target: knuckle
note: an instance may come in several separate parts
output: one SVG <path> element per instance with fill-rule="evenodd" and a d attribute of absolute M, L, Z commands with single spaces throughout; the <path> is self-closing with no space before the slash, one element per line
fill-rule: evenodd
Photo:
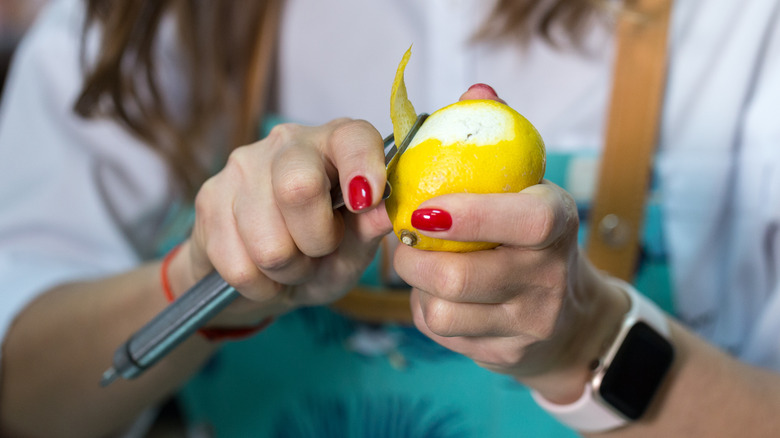
<path fill-rule="evenodd" d="M 569 273 L 569 267 L 564 263 L 553 263 L 548 268 L 548 273 L 547 278 L 551 279 L 547 287 L 550 292 L 546 295 L 550 301 L 550 304 L 554 305 L 556 310 L 560 310 L 568 294 Z"/>
<path fill-rule="evenodd" d="M 323 257 L 333 253 L 339 246 L 343 237 L 343 232 L 328 232 L 309 240 L 299 247 L 302 253 L 309 257 L 316 258 Z"/>
<path fill-rule="evenodd" d="M 323 174 L 315 169 L 307 168 L 299 168 L 294 171 L 282 176 L 274 188 L 278 201 L 286 205 L 295 206 L 307 205 L 328 191 L 329 187 L 329 183 Z"/>
<path fill-rule="evenodd" d="M 355 138 L 366 138 L 367 133 L 372 133 L 376 131 L 371 124 L 364 120 L 340 119 L 335 122 L 333 130 L 330 135 L 329 140 L 330 146 L 347 145 L 355 144 Z M 346 159 L 350 159 L 350 155 L 356 155 L 361 153 L 361 148 L 338 148 L 339 150 Z"/>
<path fill-rule="evenodd" d="M 278 271 L 290 265 L 295 255 L 296 251 L 288 244 L 276 243 L 278 244 L 267 245 L 254 249 L 251 255 L 253 261 L 260 270 L 269 272 Z"/>
<path fill-rule="evenodd" d="M 337 130 L 344 125 L 350 124 L 351 122 L 355 122 L 356 120 L 346 117 L 342 117 L 331 120 L 326 126 L 328 126 L 335 131 L 336 130 Z"/>
<path fill-rule="evenodd" d="M 203 220 L 208 216 L 213 199 L 214 199 L 218 184 L 216 176 L 206 180 L 201 186 L 195 197 L 194 204 L 195 213 L 198 220 Z"/>
<path fill-rule="evenodd" d="M 450 304 L 444 300 L 433 298 L 423 307 L 423 313 L 426 324 L 430 330 L 438 336 L 447 337 L 453 336 L 454 332 L 454 322 Z"/>
<path fill-rule="evenodd" d="M 468 284 L 468 270 L 462 268 L 456 263 L 443 264 L 438 267 L 439 272 L 434 276 L 435 280 L 435 286 L 436 290 L 442 298 L 453 301 L 457 301 L 461 299 L 467 294 Z"/>
<path fill-rule="evenodd" d="M 265 140 L 275 144 L 283 144 L 287 143 L 301 132 L 302 126 L 291 123 L 283 123 L 273 126 Z"/>
<path fill-rule="evenodd" d="M 224 168 L 224 173 L 230 175 L 238 174 L 243 176 L 245 163 L 248 161 L 251 150 L 250 146 L 242 146 L 232 150 L 228 156 L 228 158 Z"/>
<path fill-rule="evenodd" d="M 561 196 L 563 197 L 562 203 L 562 207 L 566 216 L 567 225 L 576 229 L 578 228 L 579 224 L 579 215 L 577 206 L 576 202 L 574 198 L 570 193 L 566 192 L 561 192 Z"/>
<path fill-rule="evenodd" d="M 532 334 L 533 338 L 537 341 L 544 341 L 552 339 L 555 335 L 557 330 L 556 318 L 549 316 L 544 316 L 540 315 L 535 322 Z"/>
<path fill-rule="evenodd" d="M 514 348 L 507 348 L 498 353 L 496 358 L 495 363 L 505 368 L 510 368 L 517 364 L 522 362 L 525 355 L 524 353 L 524 349 L 518 346 Z"/>
<path fill-rule="evenodd" d="M 554 239 L 554 235 L 556 230 L 556 225 L 557 217 L 554 209 L 549 203 L 543 203 L 537 206 L 534 216 L 534 220 L 531 223 L 528 231 L 534 241 L 540 245 L 544 245 Z"/>
<path fill-rule="evenodd" d="M 335 140 L 349 139 L 354 133 L 370 126 L 367 121 L 362 120 L 345 118 L 340 118 L 332 121 L 332 131 L 330 137 Z"/>
<path fill-rule="evenodd" d="M 576 233 L 579 226 L 579 215 L 575 201 L 569 194 L 561 190 L 547 192 L 545 197 L 546 201 L 538 203 L 533 212 L 533 219 L 528 227 L 529 233 L 539 247 L 545 247 L 556 244 L 567 236 L 576 238 Z"/>
<path fill-rule="evenodd" d="M 211 239 L 206 242 L 205 249 L 207 256 L 211 261 L 213 266 L 217 267 L 221 277 L 229 284 L 238 289 L 244 289 L 249 287 L 257 281 L 259 274 L 256 268 L 246 261 L 238 257 L 231 257 L 231 263 L 219 263 L 220 258 L 224 259 L 224 248 L 221 242 Z"/>
<path fill-rule="evenodd" d="M 253 150 L 250 146 L 242 146 L 232 150 L 228 156 L 223 168 L 207 182 L 211 182 L 212 199 L 221 199 L 217 194 L 219 190 L 231 190 L 231 187 L 246 181 L 248 176 L 252 175 L 253 157 L 252 158 Z"/>
<path fill-rule="evenodd" d="M 241 264 L 233 263 L 223 268 L 223 272 L 219 273 L 224 277 L 225 281 L 237 289 L 242 290 L 252 289 L 252 286 L 256 283 L 259 278 L 259 273 L 255 268 L 246 264 Z"/>
<path fill-rule="evenodd" d="M 562 313 L 567 301 L 568 289 L 564 281 L 558 281 L 545 288 L 543 301 L 544 311 L 536 312 L 532 324 L 531 334 L 538 340 L 548 340 L 555 336 L 558 328 L 558 323 L 559 317 Z"/>

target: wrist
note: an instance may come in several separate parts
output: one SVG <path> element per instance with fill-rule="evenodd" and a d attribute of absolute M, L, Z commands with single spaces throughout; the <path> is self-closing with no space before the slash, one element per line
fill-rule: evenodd
<path fill-rule="evenodd" d="M 583 278 L 578 282 L 579 290 L 574 291 L 571 306 L 566 317 L 566 324 L 562 329 L 568 331 L 568 337 L 557 346 L 557 354 L 553 353 L 553 366 L 546 366 L 543 372 L 517 378 L 524 384 L 532 388 L 549 400 L 558 403 L 572 403 L 581 396 L 587 383 L 598 365 L 598 358 L 602 357 L 617 336 L 624 318 L 630 307 L 630 302 L 626 293 L 605 278 L 589 265 L 581 267 Z"/>
<path fill-rule="evenodd" d="M 246 338 L 262 330 L 272 323 L 277 314 L 282 313 L 280 304 L 283 300 L 276 304 L 270 303 L 255 303 L 239 297 L 236 301 L 205 324 L 198 332 L 203 337 L 211 341 Z M 192 273 L 191 264 L 186 254 L 188 241 L 171 249 L 161 262 L 159 271 L 162 294 L 170 304 L 189 290 L 197 282 Z"/>
<path fill-rule="evenodd" d="M 163 291 L 163 295 L 170 303 L 188 290 L 197 283 L 200 278 L 195 275 L 192 268 L 189 255 L 190 247 L 190 241 L 185 241 L 169 250 L 169 251 L 163 258 L 160 267 L 160 285 Z"/>
<path fill-rule="evenodd" d="M 617 334 L 606 350 L 594 364 L 594 369 L 578 400 L 563 403 L 549 399 L 537 391 L 532 393 L 537 403 L 560 421 L 577 430 L 585 432 L 598 432 L 611 430 L 640 419 L 648 409 L 665 380 L 674 360 L 675 350 L 670 338 L 669 324 L 665 315 L 657 306 L 638 292 L 628 283 L 612 278 L 607 281 L 626 294 L 630 303 L 630 308 L 623 318 Z"/>

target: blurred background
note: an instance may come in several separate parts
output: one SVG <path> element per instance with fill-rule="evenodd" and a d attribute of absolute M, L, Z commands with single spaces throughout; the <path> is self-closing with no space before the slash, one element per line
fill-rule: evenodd
<path fill-rule="evenodd" d="M 0 97 L 2 92 L 3 86 L 10 62 L 15 49 L 21 38 L 33 22 L 35 17 L 40 10 L 49 0 L 0 0 Z"/>

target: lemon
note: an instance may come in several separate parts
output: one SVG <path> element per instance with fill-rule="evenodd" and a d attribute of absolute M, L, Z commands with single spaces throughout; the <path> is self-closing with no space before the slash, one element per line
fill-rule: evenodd
<path fill-rule="evenodd" d="M 411 225 L 411 215 L 423 202 L 440 195 L 454 193 L 476 193 L 480 194 L 516 192 L 540 182 L 545 172 L 546 155 L 544 142 L 535 127 L 524 117 L 506 104 L 491 100 L 465 100 L 447 106 L 431 114 L 416 134 L 406 151 L 395 159 L 388 171 L 388 180 L 392 188 L 391 196 L 386 201 L 387 212 L 393 224 L 394 232 L 402 242 L 418 249 L 457 252 L 466 252 L 494 248 L 498 243 L 452 241 L 423 235 Z M 391 112 L 395 130 L 397 113 Z M 401 64 L 408 62 L 408 51 Z M 390 108 L 404 108 L 393 104 Z M 408 111 L 404 117 L 409 120 Z M 403 81 L 403 71 L 399 81 Z"/>

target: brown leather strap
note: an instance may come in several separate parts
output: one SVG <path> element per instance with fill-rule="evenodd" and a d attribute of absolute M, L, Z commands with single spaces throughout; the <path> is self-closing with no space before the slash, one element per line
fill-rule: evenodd
<path fill-rule="evenodd" d="M 345 297 L 330 305 L 333 309 L 340 313 L 359 321 L 378 324 L 393 323 L 404 325 L 412 325 L 413 321 L 410 305 L 410 292 L 408 288 L 371 288 L 358 286 L 350 291 Z"/>
<path fill-rule="evenodd" d="M 650 182 L 652 165 L 651 161 L 657 140 L 665 85 L 667 58 L 667 34 L 672 0 L 638 0 L 627 4 L 630 10 L 620 13 L 617 32 L 618 39 L 609 117 L 604 150 L 601 158 L 600 173 L 590 218 L 587 251 L 589 257 L 596 267 L 628 281 L 634 277 L 638 259 L 639 241 L 645 202 Z"/>

